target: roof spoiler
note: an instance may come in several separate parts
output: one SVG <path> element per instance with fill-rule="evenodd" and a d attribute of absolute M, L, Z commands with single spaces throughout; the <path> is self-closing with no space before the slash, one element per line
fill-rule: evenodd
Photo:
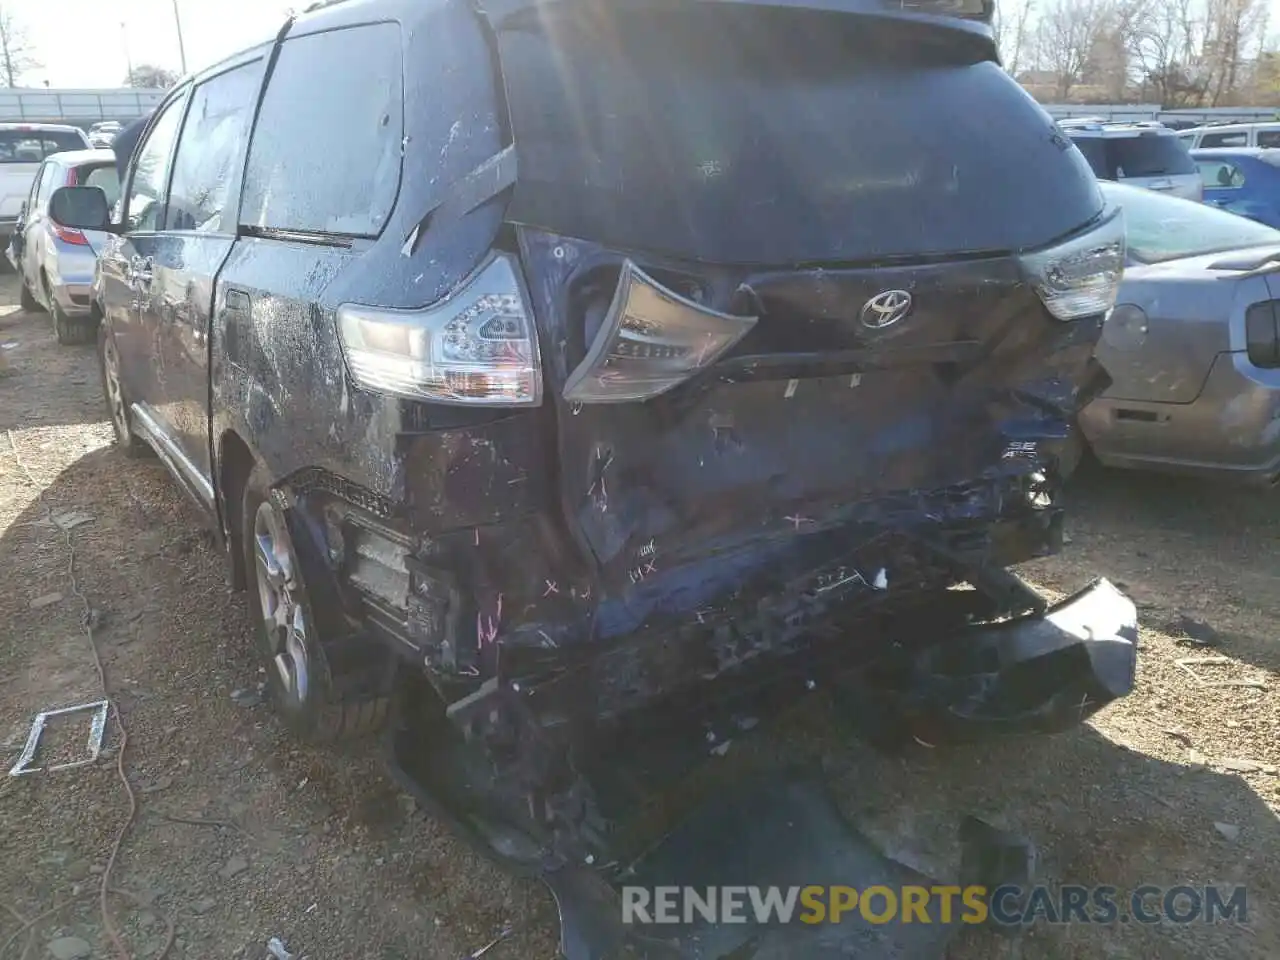
<path fill-rule="evenodd" d="M 561 12 L 571 6 L 619 8 L 656 9 L 692 3 L 707 3 L 848 14 L 959 29 L 993 40 L 991 24 L 995 8 L 995 0 L 673 0 L 599 0 L 474 0 L 475 9 L 487 19 L 496 32 L 516 20 L 545 11 Z"/>

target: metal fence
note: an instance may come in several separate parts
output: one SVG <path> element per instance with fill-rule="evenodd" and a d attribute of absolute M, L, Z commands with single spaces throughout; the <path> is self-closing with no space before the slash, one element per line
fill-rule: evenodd
<path fill-rule="evenodd" d="M 16 89 L 0 90 L 0 122 L 52 122 L 67 123 L 86 127 L 103 120 L 127 121 L 149 113 L 165 97 L 165 90 L 123 88 L 119 89 Z"/>
<path fill-rule="evenodd" d="M 1157 120 L 1167 124 L 1181 126 L 1220 122 L 1256 122 L 1280 119 L 1280 111 L 1272 107 L 1222 107 L 1164 110 L 1160 104 L 1043 104 L 1045 110 L 1057 120 L 1075 117 L 1097 117 L 1114 121 L 1146 121 Z"/>

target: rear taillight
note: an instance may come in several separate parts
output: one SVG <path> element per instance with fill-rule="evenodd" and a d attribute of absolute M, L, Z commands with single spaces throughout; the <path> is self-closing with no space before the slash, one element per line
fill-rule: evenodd
<path fill-rule="evenodd" d="M 1272 300 L 1253 304 L 1246 311 L 1246 345 L 1248 358 L 1253 365 L 1262 368 L 1280 368 L 1280 309 L 1280 302 Z"/>
<path fill-rule="evenodd" d="M 65 184 L 63 185 L 70 187 L 78 186 L 78 176 L 76 168 L 70 168 L 67 172 Z"/>
<path fill-rule="evenodd" d="M 1054 247 L 1020 256 L 1021 264 L 1048 310 L 1057 318 L 1066 321 L 1105 313 L 1114 305 L 1123 273 L 1126 250 L 1123 215 L 1119 208 L 1112 208 L 1088 231 Z"/>
<path fill-rule="evenodd" d="M 342 305 L 337 312 L 338 333 L 350 375 L 357 385 L 378 393 L 448 404 L 499 406 L 537 406 L 542 400 L 542 378 L 540 356 L 534 322 L 516 261 L 508 254 L 497 254 L 444 301 L 418 310 L 395 310 L 351 304 Z"/>
<path fill-rule="evenodd" d="M 88 240 L 80 230 L 64 227 L 52 222 L 52 229 L 56 237 L 67 244 L 79 246 L 89 246 Z"/>
<path fill-rule="evenodd" d="M 567 378 L 563 397 L 571 402 L 602 403 L 641 401 L 660 395 L 711 364 L 744 337 L 758 321 L 756 317 L 730 315 L 704 307 L 660 285 L 630 261 L 625 261 L 611 305 L 583 360 Z"/>

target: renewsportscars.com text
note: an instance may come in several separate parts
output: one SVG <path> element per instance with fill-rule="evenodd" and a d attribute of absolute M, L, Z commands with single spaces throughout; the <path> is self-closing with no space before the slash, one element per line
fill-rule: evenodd
<path fill-rule="evenodd" d="M 835 923 L 858 918 L 870 924 L 903 923 L 981 924 L 989 922 L 1007 926 L 1073 923 L 1099 924 L 1138 923 L 1247 922 L 1247 892 L 1245 888 L 1141 885 L 1126 893 L 1113 886 L 999 887 L 944 885 L 863 888 L 813 885 L 801 887 L 722 886 L 718 887 L 622 887 L 622 922 L 647 924 L 732 923 L 785 924 L 795 922 L 810 924 Z"/>

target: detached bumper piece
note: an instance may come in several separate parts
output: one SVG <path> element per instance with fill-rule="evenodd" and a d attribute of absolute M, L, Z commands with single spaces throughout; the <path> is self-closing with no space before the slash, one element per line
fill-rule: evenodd
<path fill-rule="evenodd" d="M 1137 613 L 1134 604 L 1109 582 L 1102 578 L 1040 615 L 970 628 L 962 634 L 887 659 L 858 674 L 846 676 L 835 686 L 840 705 L 871 741 L 913 739 L 930 746 L 973 742 L 1005 734 L 1055 733 L 1076 726 L 1108 704 L 1131 693 L 1135 679 L 1137 644 Z"/>
<path fill-rule="evenodd" d="M 841 816 L 818 775 L 797 769 L 780 769 L 712 797 L 683 820 L 664 840 L 611 884 L 589 867 L 565 867 L 542 877 L 555 896 L 561 919 L 561 954 L 568 960 L 886 960 L 941 960 L 961 923 L 958 912 L 945 923 L 935 910 L 930 922 L 870 922 L 855 908 L 832 922 L 827 914 L 820 923 L 802 922 L 800 904 L 787 922 L 757 918 L 746 897 L 745 922 L 659 922 L 656 910 L 624 920 L 627 887 L 652 892 L 666 886 L 700 893 L 734 887 L 778 888 L 783 892 L 812 885 L 852 887 L 860 891 L 879 886 L 898 892 L 909 885 L 928 889 L 943 883 L 887 857 Z M 1025 864 L 1033 857 L 1029 845 L 1011 859 L 999 833 L 972 819 L 961 826 L 962 880 L 996 887 L 1003 883 L 1027 883 Z M 975 871 L 970 865 L 986 866 L 999 860 L 1018 861 L 1009 869 Z"/>

